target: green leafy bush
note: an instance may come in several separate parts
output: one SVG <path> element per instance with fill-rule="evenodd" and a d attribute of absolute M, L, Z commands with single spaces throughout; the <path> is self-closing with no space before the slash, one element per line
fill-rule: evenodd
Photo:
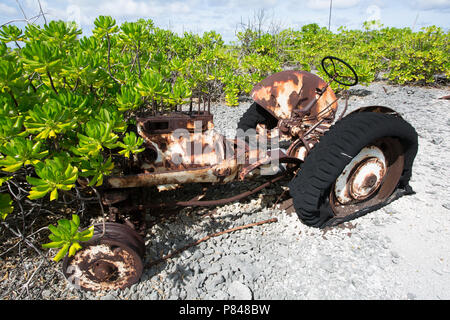
<path fill-rule="evenodd" d="M 10 195 L 8 194 L 0 193 L 0 218 L 4 220 L 7 216 L 9 214 L 13 212 L 12 200 Z"/>
<path fill-rule="evenodd" d="M 48 155 L 49 151 L 47 150 L 42 150 L 42 144 L 40 141 L 36 141 L 28 140 L 22 137 L 17 137 L 0 147 L 0 152 L 4 155 L 4 159 L 0 159 L 0 167 L 3 171 L 10 172 L 14 172 L 23 166 L 30 165 L 37 165 L 41 159 Z"/>
<path fill-rule="evenodd" d="M 80 223 L 80 218 L 76 215 L 72 215 L 72 220 L 64 219 L 58 220 L 57 226 L 49 225 L 48 227 L 51 232 L 49 238 L 52 242 L 44 244 L 41 246 L 48 249 L 53 248 L 61 248 L 58 252 L 53 259 L 56 262 L 60 260 L 65 257 L 68 252 L 69 257 L 74 255 L 76 252 L 82 248 L 80 242 L 88 241 L 92 238 L 94 231 L 94 225 L 85 230 L 80 232 L 78 230 Z"/>
<path fill-rule="evenodd" d="M 143 144 L 143 140 L 141 137 L 137 137 L 135 133 L 133 132 L 128 132 L 123 139 L 123 142 L 118 142 L 118 146 L 122 148 L 124 150 L 119 151 L 119 154 L 123 155 L 125 158 L 129 158 L 130 154 L 136 154 L 141 152 L 145 150 L 145 148 L 141 148 L 142 144 Z"/>
<path fill-rule="evenodd" d="M 450 50 L 450 38 L 448 34 L 444 33 L 442 29 L 433 26 L 424 28 L 419 32 L 415 33 L 408 33 L 401 43 L 398 41 L 394 44 L 398 51 L 393 53 L 389 66 L 390 68 L 389 79 L 397 83 L 432 83 L 436 81 L 435 76 L 443 72 L 447 78 L 450 77 L 450 62 L 448 58 Z"/>
<path fill-rule="evenodd" d="M 32 186 L 29 197 L 32 200 L 41 198 L 50 193 L 50 201 L 58 199 L 58 190 L 69 190 L 73 187 L 78 175 L 78 168 L 72 166 L 64 157 L 56 157 L 53 159 L 46 159 L 45 162 L 39 162 L 35 164 L 35 172 L 39 178 L 29 176 L 25 177 Z"/>

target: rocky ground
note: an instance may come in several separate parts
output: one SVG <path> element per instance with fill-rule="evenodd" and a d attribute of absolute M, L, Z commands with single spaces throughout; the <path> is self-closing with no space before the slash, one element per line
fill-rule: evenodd
<path fill-rule="evenodd" d="M 450 136 L 450 101 L 437 98 L 450 94 L 449 87 L 437 88 L 393 86 L 383 82 L 376 82 L 367 87 L 359 86 L 351 88 L 350 110 L 369 105 L 383 105 L 393 108 L 415 127 L 419 135 L 419 151 L 414 164 L 411 185 L 416 193 L 402 198 L 379 210 L 344 225 L 328 230 L 310 228 L 301 223 L 295 215 L 272 205 L 287 182 L 281 182 L 244 201 L 221 206 L 213 209 L 184 208 L 175 216 L 152 226 L 146 231 L 146 261 L 152 261 L 211 233 L 276 217 L 277 221 L 215 237 L 191 248 L 179 255 L 144 270 L 140 282 L 127 289 L 107 292 L 87 293 L 72 289 L 61 274 L 61 265 L 47 261 L 53 252 L 41 257 L 31 251 L 22 259 L 20 272 L 27 272 L 27 277 L 19 276 L 4 254 L 0 259 L 4 274 L 0 287 L 0 298 L 5 299 L 209 299 L 450 299 L 450 176 L 448 172 Z M 217 129 L 231 137 L 241 116 L 251 103 L 244 100 L 238 107 L 230 108 L 215 103 L 212 108 Z M 228 189 L 218 189 L 226 193 Z"/>

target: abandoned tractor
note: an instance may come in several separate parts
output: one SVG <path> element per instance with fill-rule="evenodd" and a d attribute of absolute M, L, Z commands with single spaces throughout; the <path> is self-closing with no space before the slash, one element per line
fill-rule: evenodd
<path fill-rule="evenodd" d="M 101 199 L 109 208 L 111 220 L 126 212 L 137 211 L 141 213 L 167 205 L 174 207 L 185 206 L 214 206 L 242 199 L 283 178 L 290 177 L 288 185 L 294 208 L 302 222 L 313 227 L 333 226 L 371 212 L 412 191 L 409 182 L 418 145 L 416 130 L 390 107 L 370 106 L 358 109 L 345 116 L 348 102 L 348 91 L 344 91 L 345 102 L 343 110 L 338 113 L 338 98 L 329 85 L 334 82 L 346 87 L 358 84 L 357 74 L 351 66 L 339 58 L 328 56 L 322 60 L 322 68 L 329 78 L 328 83 L 313 73 L 302 71 L 284 71 L 273 74 L 256 85 L 251 92 L 254 102 L 244 114 L 238 124 L 238 133 L 234 139 L 228 139 L 215 130 L 209 102 L 204 99 L 202 107 L 199 97 L 198 107 L 190 105 L 189 110 L 136 118 L 137 131 L 144 140 L 146 149 L 130 165 L 130 170 L 127 174 L 105 177 Z M 63 269 L 67 279 L 84 289 L 91 290 L 124 288 L 138 281 L 143 270 L 144 244 L 142 237 L 126 224 L 108 222 L 95 226 L 94 236 L 75 256 L 65 259 Z M 170 190 L 186 184 L 199 183 L 217 184 L 248 179 L 255 176 L 267 176 L 267 180 L 255 189 L 224 199 L 203 200 L 201 195 L 185 201 L 157 202 L 154 197 L 137 196 L 139 190 L 156 188 L 160 191 Z"/>

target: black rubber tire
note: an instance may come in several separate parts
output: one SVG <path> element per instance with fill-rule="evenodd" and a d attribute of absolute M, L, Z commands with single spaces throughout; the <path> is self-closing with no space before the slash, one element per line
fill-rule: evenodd
<path fill-rule="evenodd" d="M 339 121 L 322 137 L 320 141 L 310 152 L 298 173 L 289 184 L 290 193 L 293 199 L 294 208 L 302 222 L 309 226 L 322 228 L 333 224 L 334 214 L 329 202 L 329 195 L 332 186 L 347 164 L 359 153 L 361 149 L 377 139 L 385 137 L 396 137 L 402 145 L 404 154 L 404 168 L 397 187 L 410 191 L 409 180 L 411 176 L 413 162 L 418 149 L 418 140 L 416 131 L 411 125 L 399 116 L 372 112 L 352 113 Z M 339 223 L 359 217 L 382 206 L 382 204 L 361 211 L 351 215 L 343 221 L 339 218 Z"/>
<path fill-rule="evenodd" d="M 249 129 L 255 129 L 258 124 L 265 124 L 268 129 L 273 129 L 277 124 L 277 119 L 273 116 L 270 113 L 255 102 L 246 110 L 246 111 L 239 120 L 237 128 L 241 129 L 245 132 Z"/>

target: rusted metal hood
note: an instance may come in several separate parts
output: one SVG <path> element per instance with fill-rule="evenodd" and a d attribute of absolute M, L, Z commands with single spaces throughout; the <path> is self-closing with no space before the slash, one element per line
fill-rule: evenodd
<path fill-rule="evenodd" d="M 254 87 L 250 93 L 253 100 L 268 111 L 278 119 L 290 119 L 293 109 L 300 109 L 317 96 L 316 89 L 325 87 L 326 82 L 316 75 L 309 72 L 303 71 L 288 70 L 273 74 L 260 82 Z M 315 107 L 311 110 L 310 115 L 317 115 L 336 99 L 333 90 L 329 87 L 317 103 Z M 334 103 L 331 109 L 337 109 L 337 103 Z M 327 116 L 328 112 L 320 116 Z"/>

